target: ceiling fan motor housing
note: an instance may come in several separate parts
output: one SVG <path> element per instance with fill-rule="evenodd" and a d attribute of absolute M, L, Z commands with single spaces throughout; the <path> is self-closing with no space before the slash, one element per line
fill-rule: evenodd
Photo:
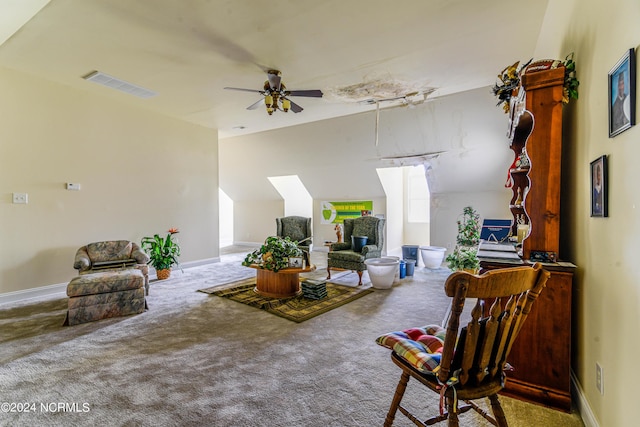
<path fill-rule="evenodd" d="M 323 97 L 322 90 L 310 90 L 288 91 L 281 79 L 279 70 L 268 70 L 268 80 L 264 81 L 263 90 L 254 90 L 241 88 L 225 87 L 226 89 L 260 93 L 264 97 L 264 101 L 268 114 L 272 115 L 274 111 L 279 110 L 287 112 L 291 109 L 295 114 L 304 111 L 302 107 L 287 98 L 288 96 Z M 250 110 L 256 109 L 261 101 L 259 101 L 246 108 Z"/>

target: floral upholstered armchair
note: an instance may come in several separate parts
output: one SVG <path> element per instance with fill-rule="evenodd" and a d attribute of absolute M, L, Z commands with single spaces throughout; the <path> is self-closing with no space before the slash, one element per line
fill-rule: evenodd
<path fill-rule="evenodd" d="M 276 235 L 279 237 L 289 237 L 292 241 L 299 242 L 298 247 L 308 253 L 312 246 L 311 218 L 299 216 L 288 216 L 286 217 L 276 218 L 277 231 Z"/>
<path fill-rule="evenodd" d="M 92 321 L 108 318 L 143 313 L 148 307 L 145 296 L 149 292 L 148 265 L 149 257 L 142 251 L 136 243 L 124 240 L 91 243 L 78 249 L 74 261 L 74 268 L 79 270 L 79 275 L 71 279 L 67 287 L 68 309 L 64 324 L 70 326 Z"/>
<path fill-rule="evenodd" d="M 148 294 L 149 285 L 148 282 L 148 268 L 149 256 L 134 242 L 126 240 L 118 240 L 114 241 L 104 241 L 91 243 L 78 249 L 75 256 L 74 263 L 74 268 L 78 270 L 80 275 L 109 271 L 128 269 L 136 269 L 141 270 L 145 278 L 145 288 Z"/>
<path fill-rule="evenodd" d="M 328 274 L 327 279 L 331 279 L 331 268 L 338 269 L 342 269 L 355 270 L 359 276 L 359 281 L 358 285 L 362 285 L 362 273 L 366 268 L 365 259 L 376 258 L 381 257 L 384 241 L 384 231 L 385 219 L 369 216 L 352 219 L 344 219 L 344 242 L 340 243 L 335 243 L 331 245 L 327 261 L 327 270 Z M 367 236 L 367 243 L 362 248 L 361 252 L 356 252 L 352 246 L 352 236 Z"/>

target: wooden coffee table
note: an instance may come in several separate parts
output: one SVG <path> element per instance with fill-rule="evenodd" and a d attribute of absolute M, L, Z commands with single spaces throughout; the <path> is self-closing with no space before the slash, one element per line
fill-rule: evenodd
<path fill-rule="evenodd" d="M 316 265 L 311 265 L 305 268 L 288 268 L 282 269 L 276 272 L 261 268 L 257 265 L 249 266 L 257 270 L 256 285 L 254 289 L 256 293 L 266 297 L 275 298 L 283 298 L 296 296 L 301 293 L 299 274 L 316 270 Z"/>

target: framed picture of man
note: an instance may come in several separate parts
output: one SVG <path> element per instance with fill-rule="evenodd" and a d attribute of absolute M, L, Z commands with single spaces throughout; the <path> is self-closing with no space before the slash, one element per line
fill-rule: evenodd
<path fill-rule="evenodd" d="M 591 162 L 591 217 L 608 217 L 608 191 L 607 184 L 608 178 L 607 159 L 606 154 Z"/>
<path fill-rule="evenodd" d="M 609 120 L 609 137 L 612 138 L 624 131 L 635 125 L 635 100 L 636 96 L 635 89 L 635 55 L 634 48 L 630 48 L 611 70 L 608 75 Z"/>

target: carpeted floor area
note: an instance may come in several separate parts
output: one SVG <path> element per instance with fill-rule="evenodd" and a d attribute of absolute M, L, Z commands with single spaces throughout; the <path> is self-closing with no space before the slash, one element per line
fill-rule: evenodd
<path fill-rule="evenodd" d="M 203 426 L 381 426 L 401 371 L 389 360 L 389 351 L 375 344 L 375 337 L 389 331 L 441 322 L 449 301 L 443 296 L 442 285 L 449 272 L 446 268 L 433 271 L 417 267 L 415 277 L 404 280 L 389 290 L 380 290 L 299 324 L 227 299 L 213 297 L 197 290 L 252 277 L 256 271 L 240 266 L 241 254 L 224 253 L 223 262 L 176 271 L 168 281 L 152 282 L 148 299 L 149 311 L 142 314 L 67 327 L 61 326 L 65 316 L 66 298 L 55 298 L 0 306 L 0 386 L 3 402 L 35 404 L 30 412 L 0 412 L 1 426 Z M 511 426 L 583 426 L 578 415 L 562 413 L 504 397 L 502 401 Z M 437 412 L 438 400 L 409 383 L 405 404 Z M 472 413 L 461 416 L 463 426 L 484 426 L 488 423 Z M 398 417 L 396 426 L 412 426 L 408 420 Z M 319 252 L 318 268 L 324 267 Z"/>

